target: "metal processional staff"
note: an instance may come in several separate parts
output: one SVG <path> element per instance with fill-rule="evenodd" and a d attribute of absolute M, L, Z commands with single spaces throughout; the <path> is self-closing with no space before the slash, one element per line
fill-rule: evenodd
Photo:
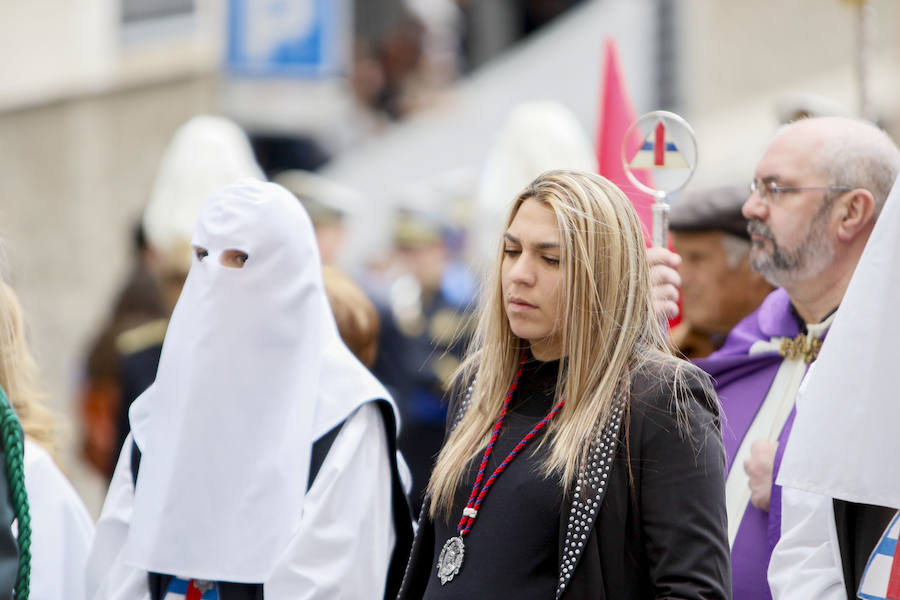
<path fill-rule="evenodd" d="M 642 116 L 629 127 L 622 141 L 621 156 L 626 175 L 637 188 L 653 196 L 652 217 L 652 247 L 666 247 L 668 243 L 668 216 L 670 195 L 680 190 L 688 183 L 696 169 L 698 154 L 695 133 L 687 121 L 677 114 L 666 111 L 653 111 Z M 642 181 L 635 172 L 649 172 L 652 176 Z M 630 142 L 638 137 L 643 141 L 636 147 Z"/>

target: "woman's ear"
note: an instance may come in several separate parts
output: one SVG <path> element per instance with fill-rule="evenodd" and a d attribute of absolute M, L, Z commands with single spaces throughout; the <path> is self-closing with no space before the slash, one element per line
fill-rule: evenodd
<path fill-rule="evenodd" d="M 849 242 L 854 239 L 873 222 L 875 213 L 875 199 L 868 190 L 858 188 L 846 193 L 837 202 L 836 210 L 837 216 L 837 237 L 842 242 Z"/>

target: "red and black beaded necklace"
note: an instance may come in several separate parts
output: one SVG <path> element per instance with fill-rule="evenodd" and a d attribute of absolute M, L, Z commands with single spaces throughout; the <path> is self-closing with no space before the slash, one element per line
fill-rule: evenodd
<path fill-rule="evenodd" d="M 511 462 L 537 433 L 541 431 L 561 409 L 565 403 L 564 397 L 532 428 L 495 469 L 482 486 L 487 464 L 491 456 L 496 441 L 500 433 L 511 400 L 520 379 L 529 354 L 525 354 L 522 359 L 508 391 L 503 405 L 493 428 L 491 436 L 484 452 L 474 484 L 462 516 L 457 526 L 458 535 L 447 540 L 440 553 L 437 566 L 438 576 L 442 585 L 452 580 L 458 573 L 462 565 L 465 550 L 463 539 L 469 532 L 473 526 L 480 507 L 495 481 Z"/>

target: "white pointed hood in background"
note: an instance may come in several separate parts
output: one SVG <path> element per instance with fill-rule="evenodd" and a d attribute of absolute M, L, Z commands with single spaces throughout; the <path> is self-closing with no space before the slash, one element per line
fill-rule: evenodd
<path fill-rule="evenodd" d="M 205 203 L 191 242 L 209 253 L 201 259 L 195 258 L 168 327 L 155 382 L 134 404 L 130 413 L 133 435 L 143 453 L 135 493 L 134 513 L 125 550 L 126 561 L 144 570 L 206 580 L 264 583 L 299 525 L 307 482 L 312 443 L 364 403 L 375 398 L 390 399 L 386 391 L 353 356 L 340 339 L 323 287 L 319 257 L 311 222 L 294 196 L 279 186 L 246 178 L 216 193 Z M 225 250 L 240 250 L 249 256 L 243 268 L 229 268 L 219 262 Z"/>
<path fill-rule="evenodd" d="M 265 179 L 257 163 L 248 137 L 238 125 L 222 116 L 200 115 L 192 118 L 176 131 L 160 163 L 150 198 L 143 216 L 143 225 L 149 244 L 161 252 L 180 252 L 181 246 L 190 240 L 198 214 L 207 198 L 214 192 L 236 180 L 247 177 Z"/>
<path fill-rule="evenodd" d="M 474 259 L 482 267 L 492 264 L 495 260 L 507 213 L 517 195 L 542 172 L 555 169 L 571 169 L 595 172 L 597 163 L 591 144 L 578 120 L 571 110 L 562 104 L 554 101 L 533 101 L 520 104 L 511 111 L 493 144 L 486 160 L 476 195 L 476 218 L 472 228 Z"/>
<path fill-rule="evenodd" d="M 900 335 L 900 184 L 899 178 L 887 199 L 853 276 L 822 349 L 799 395 L 797 416 L 786 448 L 778 480 L 781 485 L 853 502 L 900 508 L 900 397 L 895 370 L 898 364 L 897 346 Z"/>

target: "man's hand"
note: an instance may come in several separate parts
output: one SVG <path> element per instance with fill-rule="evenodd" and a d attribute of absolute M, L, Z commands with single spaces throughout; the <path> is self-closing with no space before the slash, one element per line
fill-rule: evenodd
<path fill-rule="evenodd" d="M 752 443 L 750 457 L 744 461 L 744 470 L 749 476 L 749 486 L 751 490 L 751 502 L 755 507 L 765 511 L 769 511 L 775 457 L 778 443 L 762 439 Z"/>
<path fill-rule="evenodd" d="M 653 302 L 657 315 L 661 318 L 671 319 L 677 317 L 679 313 L 678 304 L 678 291 L 681 285 L 681 278 L 676 269 L 681 265 L 681 257 L 665 248 L 647 248 L 647 258 L 649 263 Z"/>

